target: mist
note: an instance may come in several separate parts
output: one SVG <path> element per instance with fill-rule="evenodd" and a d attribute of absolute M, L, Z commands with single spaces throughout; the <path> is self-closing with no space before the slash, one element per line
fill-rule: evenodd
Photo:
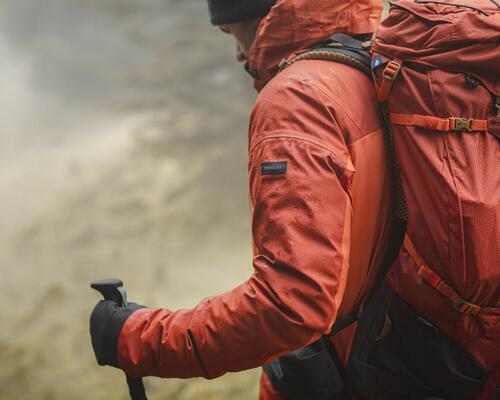
<path fill-rule="evenodd" d="M 205 4 L 199 1 L 129 0 L 3 0 L 0 8 L 0 189 L 3 206 L 0 210 L 0 310 L 3 328 L 0 334 L 0 371 L 1 399 L 127 399 L 126 385 L 120 371 L 96 366 L 87 329 L 90 311 L 100 297 L 88 287 L 91 280 L 117 276 L 125 282 L 131 300 L 154 307 L 181 308 L 194 306 L 200 299 L 232 288 L 252 274 L 247 183 L 247 122 L 254 95 L 249 78 L 234 60 L 233 43 L 210 25 Z M 146 379 L 147 390 L 154 399 L 256 398 L 258 370 L 210 381 Z"/>

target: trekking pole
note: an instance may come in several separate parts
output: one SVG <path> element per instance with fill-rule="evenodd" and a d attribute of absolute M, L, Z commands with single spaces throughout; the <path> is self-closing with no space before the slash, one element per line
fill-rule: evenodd
<path fill-rule="evenodd" d="M 92 282 L 90 286 L 94 289 L 101 293 L 105 300 L 111 300 L 123 307 L 128 307 L 126 292 L 123 286 L 123 281 L 116 279 L 107 279 L 105 280 L 100 280 Z M 126 378 L 129 390 L 129 393 L 132 400 L 147 400 L 142 378 L 131 377 L 127 375 Z"/>

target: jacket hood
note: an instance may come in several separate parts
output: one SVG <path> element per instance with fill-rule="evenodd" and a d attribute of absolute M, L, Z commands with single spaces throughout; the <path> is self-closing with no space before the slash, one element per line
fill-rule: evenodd
<path fill-rule="evenodd" d="M 259 92 L 265 85 L 278 71 L 278 66 L 282 59 L 301 49 L 309 47 L 326 39 L 334 33 L 341 32 L 348 34 L 362 34 L 375 32 L 380 20 L 382 9 L 382 0 L 278 0 L 261 22 L 254 42 L 249 51 L 247 64 L 247 68 L 254 76 L 254 86 Z"/>

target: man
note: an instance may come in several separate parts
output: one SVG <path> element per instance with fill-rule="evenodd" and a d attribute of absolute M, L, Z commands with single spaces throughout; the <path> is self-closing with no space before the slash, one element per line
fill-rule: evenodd
<path fill-rule="evenodd" d="M 383 127 L 370 78 L 352 67 L 328 61 L 299 61 L 279 73 L 279 63 L 299 50 L 321 42 L 337 31 L 365 38 L 375 30 L 382 8 L 378 0 L 209 0 L 212 22 L 237 40 L 237 60 L 244 61 L 259 93 L 251 118 L 249 133 L 249 180 L 252 220 L 254 273 L 248 280 L 229 292 L 201 301 L 194 309 L 174 311 L 133 306 L 121 308 L 112 302 L 102 301 L 94 309 L 91 320 L 91 334 L 99 363 L 119 367 L 131 376 L 190 377 L 215 378 L 227 372 L 243 370 L 260 366 L 282 355 L 316 341 L 329 332 L 337 319 L 355 312 L 373 284 L 386 249 L 391 201 L 391 178 L 384 144 Z M 342 358 L 347 354 L 354 323 L 334 337 L 334 343 Z M 265 375 L 262 380 L 262 398 L 279 398 Z"/>

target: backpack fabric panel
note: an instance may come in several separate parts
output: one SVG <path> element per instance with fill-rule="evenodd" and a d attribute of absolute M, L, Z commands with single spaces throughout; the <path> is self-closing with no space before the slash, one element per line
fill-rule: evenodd
<path fill-rule="evenodd" d="M 391 86 L 387 101 L 391 115 L 421 116 L 433 123 L 437 120 L 449 122 L 448 129 L 414 125 L 392 124 L 392 136 L 408 210 L 408 235 L 422 259 L 444 282 L 464 299 L 482 308 L 478 316 L 458 312 L 451 302 L 422 280 L 414 260 L 406 250 L 402 251 L 398 261 L 389 274 L 388 282 L 400 296 L 469 352 L 488 370 L 500 364 L 500 228 L 500 120 L 496 106 L 500 95 L 500 8 L 492 1 L 459 2 L 454 0 L 446 2 L 401 0 L 392 3 L 390 15 L 382 24 L 373 45 L 374 73 L 376 84 L 381 86 L 384 79 L 384 69 L 392 59 L 402 65 Z M 482 122 L 486 129 L 471 129 L 470 118 Z"/>

